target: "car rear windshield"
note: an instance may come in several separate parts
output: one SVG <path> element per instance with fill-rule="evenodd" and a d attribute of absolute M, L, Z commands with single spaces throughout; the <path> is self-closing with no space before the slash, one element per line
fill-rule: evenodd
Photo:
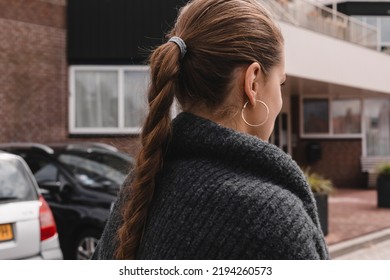
<path fill-rule="evenodd" d="M 27 172 L 24 165 L 18 159 L 14 158 L 6 158 L 0 157 L 0 203 L 5 203 L 15 201 L 22 201 L 33 200 L 37 199 L 37 194 L 31 178 Z"/>
<path fill-rule="evenodd" d="M 108 187 L 119 188 L 125 179 L 131 164 L 130 160 L 123 156 L 108 153 L 90 152 L 79 152 L 73 151 L 71 152 L 65 152 L 58 155 L 59 161 L 65 165 L 73 173 L 76 178 L 83 186 L 99 188 L 100 187 Z"/>

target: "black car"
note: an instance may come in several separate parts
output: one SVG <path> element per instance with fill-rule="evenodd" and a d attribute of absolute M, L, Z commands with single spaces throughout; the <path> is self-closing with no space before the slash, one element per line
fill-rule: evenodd
<path fill-rule="evenodd" d="M 97 242 L 100 237 L 111 208 L 121 185 L 133 164 L 133 158 L 108 145 L 95 143 L 58 144 L 54 145 L 46 145 L 31 143 L 10 143 L 0 145 L 0 149 L 19 155 L 27 162 L 36 179 L 44 197 L 49 204 L 54 216 L 58 229 L 60 244 L 65 259 L 88 259 L 92 256 Z"/>

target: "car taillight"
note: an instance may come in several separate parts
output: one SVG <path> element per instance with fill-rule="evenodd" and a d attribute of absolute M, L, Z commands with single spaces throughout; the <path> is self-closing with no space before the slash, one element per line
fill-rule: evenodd
<path fill-rule="evenodd" d="M 44 196 L 39 196 L 39 200 L 41 203 L 39 214 L 40 224 L 41 237 L 41 241 L 45 240 L 55 235 L 57 232 L 55 221 L 50 208 L 49 206 L 43 197 Z"/>

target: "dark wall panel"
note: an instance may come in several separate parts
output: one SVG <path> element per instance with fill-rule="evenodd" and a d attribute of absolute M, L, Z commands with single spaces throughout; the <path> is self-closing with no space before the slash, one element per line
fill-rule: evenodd
<path fill-rule="evenodd" d="M 349 2 L 338 3 L 337 6 L 338 11 L 339 11 L 347 15 L 361 15 L 384 16 L 389 16 L 390 14 L 390 2 L 351 2 L 347 1 Z M 327 6 L 331 7 L 331 5 Z"/>
<path fill-rule="evenodd" d="M 188 1 L 184 0 L 165 0 L 161 1 L 151 0 L 68 0 L 67 20 L 68 26 L 67 55 L 69 64 L 137 64 L 145 62 L 150 50 L 163 42 L 164 36 L 170 29 L 173 26 L 178 10 Z"/>

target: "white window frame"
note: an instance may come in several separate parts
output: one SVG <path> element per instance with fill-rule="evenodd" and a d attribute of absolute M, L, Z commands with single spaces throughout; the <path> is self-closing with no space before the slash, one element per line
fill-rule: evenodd
<path fill-rule="evenodd" d="M 304 95 L 300 94 L 300 135 L 302 139 L 360 139 L 364 138 L 363 115 L 363 98 L 354 96 L 345 96 L 341 97 L 332 95 L 331 96 L 327 95 Z M 361 132 L 354 134 L 350 133 L 348 134 L 333 134 L 332 109 L 332 100 L 347 100 L 349 99 L 355 99 L 360 100 L 361 107 L 360 116 Z M 329 103 L 328 119 L 329 121 L 329 133 L 305 133 L 304 128 L 304 112 L 303 103 L 304 99 L 327 99 Z"/>
<path fill-rule="evenodd" d="M 96 65 L 92 66 L 69 66 L 69 90 L 70 88 L 69 97 L 69 133 L 77 135 L 80 134 L 86 135 L 115 134 L 113 135 L 122 134 L 140 134 L 141 130 L 141 126 L 137 127 L 125 127 L 125 119 L 124 102 L 125 98 L 124 89 L 124 73 L 130 71 L 150 71 L 149 66 L 140 65 L 128 66 L 101 66 Z M 84 128 L 76 127 L 76 104 L 75 106 L 76 98 L 76 88 L 75 77 L 76 71 L 116 71 L 118 74 L 118 127 L 92 128 L 86 127 Z M 148 110 L 147 105 L 144 110 Z"/>

